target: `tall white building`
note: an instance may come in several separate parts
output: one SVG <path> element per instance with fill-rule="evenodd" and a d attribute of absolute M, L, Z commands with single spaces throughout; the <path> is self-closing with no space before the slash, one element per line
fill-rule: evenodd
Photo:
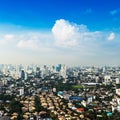
<path fill-rule="evenodd" d="M 66 66 L 64 65 L 61 66 L 60 74 L 65 80 L 67 78 L 66 71 Z"/>
<path fill-rule="evenodd" d="M 120 95 L 120 78 L 116 78 L 116 94 L 119 95 Z"/>
<path fill-rule="evenodd" d="M 109 75 L 105 75 L 104 78 L 104 83 L 105 85 L 109 85 L 110 83 L 111 81 L 112 83 L 111 76 Z"/>

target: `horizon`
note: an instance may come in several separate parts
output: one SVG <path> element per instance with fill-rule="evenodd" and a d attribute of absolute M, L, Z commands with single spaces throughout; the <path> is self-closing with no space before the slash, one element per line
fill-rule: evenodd
<path fill-rule="evenodd" d="M 29 67 L 27 66 L 34 67 L 45 67 L 43 66 L 50 67 L 54 67 L 52 66 L 57 67 L 58 65 L 65 66 L 68 68 L 72 68 L 71 67 L 73 68 L 75 67 L 84 68 L 119 68 L 120 66 L 120 65 L 113 65 L 115 66 L 109 65 L 87 65 L 75 64 L 71 65 L 58 63 L 59 64 L 33 64 L 35 63 L 28 64 L 24 64 L 20 63 L 22 64 L 0 64 L 0 67 L 19 67 L 17 66 L 21 67 L 19 66 L 25 67 Z"/>
<path fill-rule="evenodd" d="M 114 2 L 114 0 L 103 0 L 99 1 L 93 0 L 69 0 L 71 1 L 62 0 L 58 1 L 54 0 L 23 0 L 19 1 L 11 0 L 0 0 L 0 64 L 45 64 L 57 64 L 59 63 L 69 65 L 97 66 L 120 66 L 120 22 L 120 1 Z"/>

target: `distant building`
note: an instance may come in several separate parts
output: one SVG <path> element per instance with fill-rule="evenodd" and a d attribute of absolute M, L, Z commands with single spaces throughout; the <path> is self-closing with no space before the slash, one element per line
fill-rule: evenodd
<path fill-rule="evenodd" d="M 119 95 L 120 95 L 120 78 L 116 78 L 116 94 Z"/>
<path fill-rule="evenodd" d="M 93 100 L 92 96 L 88 96 L 87 101 L 88 104 L 92 102 L 93 102 Z"/>
<path fill-rule="evenodd" d="M 111 82 L 111 76 L 110 75 L 106 75 L 105 77 L 104 75 L 104 83 L 105 85 L 109 85 Z"/>
<path fill-rule="evenodd" d="M 28 75 L 25 71 L 25 80 L 29 79 L 28 78 Z"/>
<path fill-rule="evenodd" d="M 60 72 L 61 70 L 61 66 L 63 65 L 59 64 L 56 66 L 56 72 Z"/>
<path fill-rule="evenodd" d="M 61 66 L 60 74 L 65 80 L 66 78 L 66 66 L 64 65 Z"/>
<path fill-rule="evenodd" d="M 21 72 L 21 79 L 25 79 L 25 73 L 23 69 Z"/>

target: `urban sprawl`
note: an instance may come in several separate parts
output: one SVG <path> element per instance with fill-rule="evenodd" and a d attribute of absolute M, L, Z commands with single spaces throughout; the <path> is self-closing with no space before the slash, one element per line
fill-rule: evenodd
<path fill-rule="evenodd" d="M 46 65 L 11 65 L 1 64 L 0 67 L 0 120 L 120 120 L 120 67 L 112 67 L 106 66 L 102 67 L 86 66 L 81 66 L 71 67 L 61 64 L 48 66 Z"/>

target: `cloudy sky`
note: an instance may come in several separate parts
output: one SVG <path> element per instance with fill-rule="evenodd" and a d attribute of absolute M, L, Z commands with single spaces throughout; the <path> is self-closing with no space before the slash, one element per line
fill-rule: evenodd
<path fill-rule="evenodd" d="M 30 63 L 39 64 L 55 64 L 60 63 L 70 65 L 120 65 L 120 2 L 116 0 L 117 1 L 111 0 L 98 0 L 100 1 L 94 0 L 62 0 L 0 0 L 0 64 L 4 63 L 7 64 L 11 63 L 14 64 L 32 64 Z"/>

